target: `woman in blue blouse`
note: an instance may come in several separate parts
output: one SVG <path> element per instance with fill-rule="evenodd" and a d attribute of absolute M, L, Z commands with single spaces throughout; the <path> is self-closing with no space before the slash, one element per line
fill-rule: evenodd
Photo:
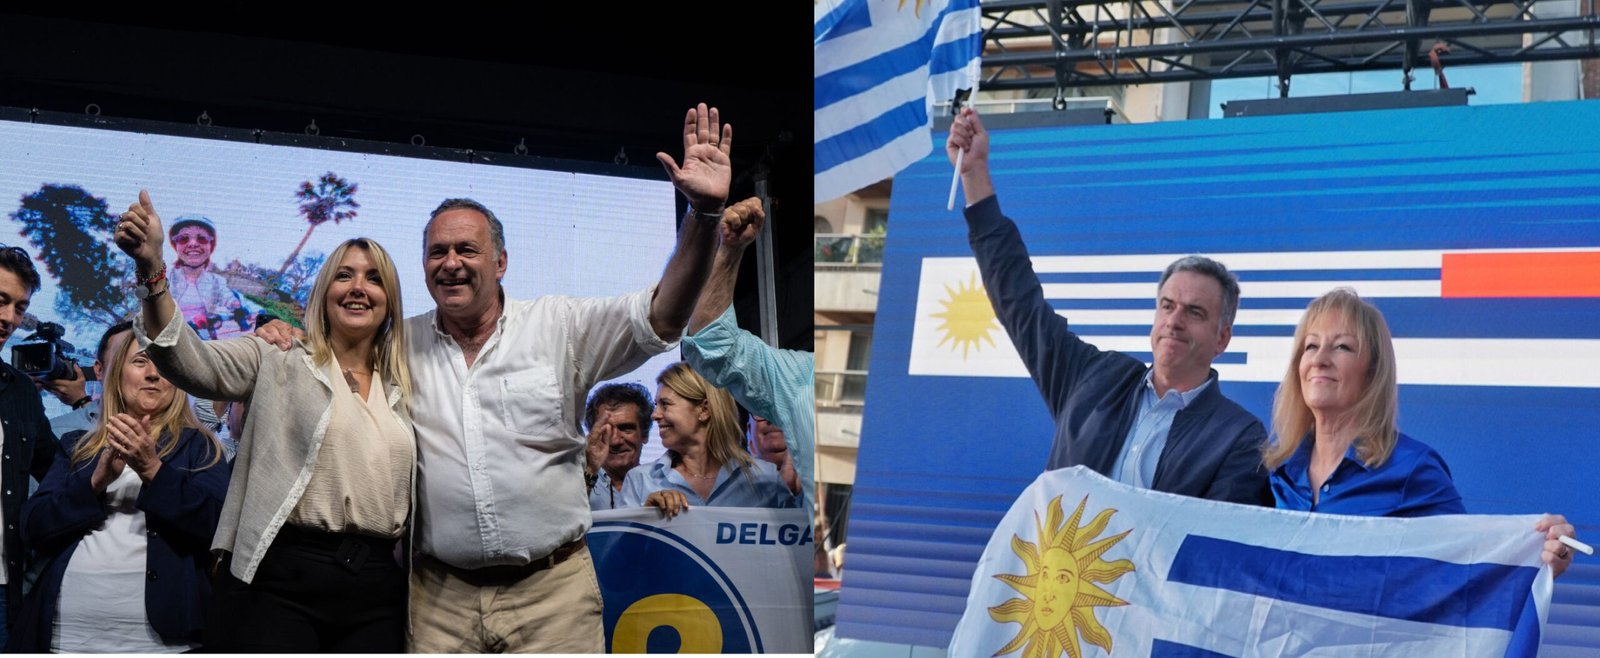
<path fill-rule="evenodd" d="M 1398 431 L 1396 362 L 1391 336 L 1381 312 L 1348 288 L 1338 288 L 1311 302 L 1296 330 L 1292 360 L 1274 401 L 1272 423 L 1276 442 L 1268 445 L 1263 459 L 1271 475 L 1271 485 L 1278 508 L 1356 515 L 1410 517 L 1466 513 L 1443 457 L 1426 445 Z M 1534 529 L 1547 535 L 1544 556 L 1558 576 L 1571 562 L 1570 549 L 1556 541 L 1561 534 L 1572 535 L 1574 528 L 1560 515 L 1548 515 Z"/>
<path fill-rule="evenodd" d="M 653 464 L 635 468 L 627 474 L 617 507 L 654 506 L 669 518 L 691 506 L 753 507 L 784 508 L 797 506 L 796 497 L 782 481 L 772 463 L 753 460 L 742 446 L 743 438 L 734 401 L 728 392 L 713 386 L 682 361 L 666 368 L 657 378 L 659 388 L 653 417 L 667 453 Z"/>
<path fill-rule="evenodd" d="M 211 563 L 210 544 L 216 530 L 231 472 L 219 440 L 197 422 L 187 396 L 162 377 L 143 350 L 129 337 L 117 349 L 107 374 L 101 421 L 93 431 L 66 434 L 55 461 L 35 495 L 22 507 L 20 523 L 24 540 L 48 562 L 15 623 L 7 650 L 34 653 L 53 652 L 182 653 L 198 647 L 211 592 L 206 572 Z"/>

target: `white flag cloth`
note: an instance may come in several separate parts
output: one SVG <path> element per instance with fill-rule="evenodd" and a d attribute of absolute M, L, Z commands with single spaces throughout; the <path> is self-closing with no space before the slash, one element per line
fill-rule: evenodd
<path fill-rule="evenodd" d="M 975 574 L 967 606 L 949 647 L 950 657 L 1038 656 L 1368 656 L 1407 657 L 1536 655 L 1551 593 L 1551 572 L 1539 559 L 1544 536 L 1533 529 L 1540 516 L 1450 515 L 1416 519 L 1375 518 L 1285 511 L 1190 498 L 1121 485 L 1080 466 L 1044 473 L 1020 495 L 988 543 Z"/>
<path fill-rule="evenodd" d="M 932 148 L 930 105 L 951 100 L 957 90 L 974 88 L 979 74 L 982 38 L 978 0 L 920 0 L 901 2 L 890 0 L 820 0 L 814 10 L 814 201 L 828 201 L 886 178 L 927 155 Z"/>
<path fill-rule="evenodd" d="M 597 511 L 587 538 L 603 600 L 607 653 L 682 653 L 701 654 L 810 653 L 813 649 L 813 604 L 811 590 L 813 535 L 808 513 L 798 509 L 699 507 L 671 519 L 662 519 L 654 507 Z"/>

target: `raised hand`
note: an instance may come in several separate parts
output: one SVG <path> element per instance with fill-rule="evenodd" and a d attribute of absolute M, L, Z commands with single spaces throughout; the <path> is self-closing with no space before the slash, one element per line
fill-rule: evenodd
<path fill-rule="evenodd" d="M 615 431 L 613 423 L 611 410 L 602 408 L 599 413 L 587 436 L 586 457 L 586 473 L 598 474 L 600 466 L 609 450 Z"/>
<path fill-rule="evenodd" d="M 780 477 L 792 494 L 800 494 L 802 490 L 798 475 L 794 468 L 792 460 L 786 460 L 778 470 Z"/>
<path fill-rule="evenodd" d="M 962 169 L 959 173 L 966 174 L 978 167 L 986 167 L 987 157 L 989 153 L 989 139 L 975 110 L 969 107 L 962 109 L 952 123 L 946 146 L 948 158 L 954 165 L 958 151 L 966 150 L 962 160 Z"/>
<path fill-rule="evenodd" d="M 723 249 L 742 249 L 755 240 L 759 234 L 765 219 L 764 209 L 759 198 L 753 196 L 725 209 L 721 226 L 721 244 Z"/>
<path fill-rule="evenodd" d="M 683 164 L 681 169 L 671 156 L 660 151 L 655 155 L 663 165 L 676 188 L 683 193 L 697 211 L 713 214 L 722 210 L 727 198 L 731 181 L 731 162 L 729 158 L 732 136 L 732 124 L 721 124 L 718 110 L 701 103 L 687 111 L 684 124 L 684 147 Z"/>
<path fill-rule="evenodd" d="M 109 447 L 120 455 L 136 472 L 143 481 L 148 482 L 162 466 L 156 452 L 155 438 L 150 435 L 149 415 L 137 419 L 130 414 L 121 413 L 107 419 L 107 438 Z"/>
<path fill-rule="evenodd" d="M 122 214 L 114 232 L 114 240 L 120 249 L 135 260 L 142 274 L 152 273 L 164 267 L 162 227 L 160 216 L 156 213 L 147 190 L 140 190 L 138 202 L 130 205 L 127 211 Z"/>

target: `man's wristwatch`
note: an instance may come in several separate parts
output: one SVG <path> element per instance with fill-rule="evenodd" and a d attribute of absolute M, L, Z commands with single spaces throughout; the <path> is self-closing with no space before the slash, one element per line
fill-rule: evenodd
<path fill-rule="evenodd" d="M 720 210 L 714 213 L 709 213 L 703 212 L 697 208 L 692 208 L 691 211 L 694 216 L 699 220 L 705 222 L 720 222 L 723 217 L 723 211 Z"/>

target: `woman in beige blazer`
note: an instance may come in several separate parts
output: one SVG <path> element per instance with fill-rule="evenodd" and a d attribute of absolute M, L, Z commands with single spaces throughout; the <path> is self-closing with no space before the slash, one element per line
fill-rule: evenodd
<path fill-rule="evenodd" d="M 193 396 L 250 403 L 240 439 L 232 477 L 212 549 L 221 553 L 213 604 L 217 616 L 206 625 L 206 649 L 223 652 L 403 652 L 407 576 L 396 560 L 396 544 L 408 521 L 415 463 L 414 435 L 405 411 L 410 379 L 405 360 L 400 285 L 391 259 L 377 243 L 362 237 L 344 242 L 327 258 L 311 290 L 305 321 L 307 337 L 285 353 L 255 337 L 203 342 L 179 315 L 166 288 L 161 222 L 147 193 L 143 192 L 118 223 L 114 239 L 136 262 L 142 308 L 136 330 L 162 374 Z"/>

